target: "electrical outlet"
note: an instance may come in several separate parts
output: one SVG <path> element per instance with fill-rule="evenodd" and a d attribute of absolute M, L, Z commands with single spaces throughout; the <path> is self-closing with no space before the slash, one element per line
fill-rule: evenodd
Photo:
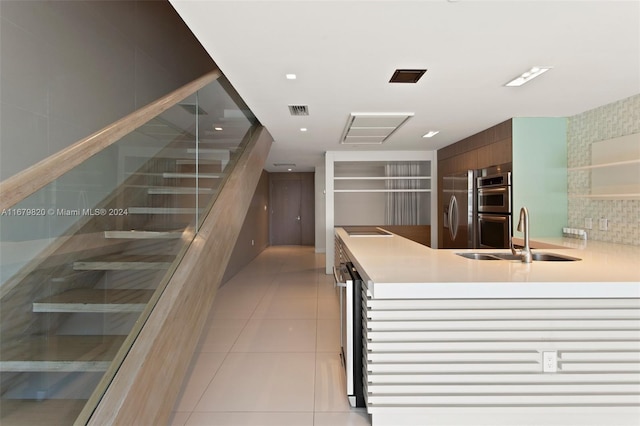
<path fill-rule="evenodd" d="M 254 246 L 255 244 L 255 242 L 252 238 L 251 243 L 251 245 Z"/>
<path fill-rule="evenodd" d="M 542 354 L 542 362 L 543 372 L 548 373 L 552 373 L 557 372 L 558 362 L 557 351 L 543 351 Z"/>
<path fill-rule="evenodd" d="M 592 218 L 588 217 L 590 218 L 585 218 L 585 222 L 584 225 L 585 229 L 587 229 L 591 230 L 593 227 L 593 222 Z"/>
<path fill-rule="evenodd" d="M 600 218 L 599 221 L 599 230 L 602 231 L 607 231 L 608 229 L 608 219 L 604 218 Z"/>

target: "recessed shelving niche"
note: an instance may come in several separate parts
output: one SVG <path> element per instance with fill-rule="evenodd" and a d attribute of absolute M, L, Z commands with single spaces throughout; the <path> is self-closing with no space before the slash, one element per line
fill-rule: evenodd
<path fill-rule="evenodd" d="M 411 163 L 407 162 L 375 162 L 335 162 L 334 192 L 339 193 L 377 193 L 412 192 L 416 193 L 423 192 L 431 192 L 430 163 L 425 161 Z"/>
<path fill-rule="evenodd" d="M 640 132 L 631 135 L 605 140 L 591 144 L 591 165 L 568 168 L 570 173 L 584 173 L 589 175 L 579 180 L 586 182 L 582 188 L 576 188 L 578 192 L 570 194 L 570 197 L 606 200 L 640 199 Z"/>

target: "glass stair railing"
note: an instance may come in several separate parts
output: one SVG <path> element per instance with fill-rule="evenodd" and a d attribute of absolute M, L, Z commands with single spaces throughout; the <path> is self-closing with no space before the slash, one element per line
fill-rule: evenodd
<path fill-rule="evenodd" d="M 0 422 L 3 426 L 84 423 L 107 386 L 194 236 L 245 145 L 259 124 L 220 77 L 15 205 L 3 210 L 0 217 Z"/>

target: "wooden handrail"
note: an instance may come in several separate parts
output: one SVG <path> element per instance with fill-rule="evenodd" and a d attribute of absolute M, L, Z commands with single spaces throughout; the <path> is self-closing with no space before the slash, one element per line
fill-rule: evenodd
<path fill-rule="evenodd" d="M 90 157 L 116 142 L 124 136 L 215 80 L 222 75 L 219 70 L 215 70 L 179 88 L 165 96 L 139 109 L 85 138 L 50 156 L 14 175 L 0 182 L 0 210 L 13 206 L 83 162 Z"/>

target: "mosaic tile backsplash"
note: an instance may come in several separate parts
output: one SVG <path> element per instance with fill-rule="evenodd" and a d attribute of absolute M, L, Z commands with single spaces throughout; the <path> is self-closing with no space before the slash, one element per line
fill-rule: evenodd
<path fill-rule="evenodd" d="M 569 228 L 585 228 L 585 218 L 593 218 L 593 229 L 587 231 L 589 239 L 631 245 L 640 245 L 640 200 L 596 200 L 576 197 L 575 194 L 584 194 L 590 186 L 590 171 L 581 170 L 577 171 L 569 171 L 568 178 L 569 203 L 568 208 Z M 591 143 L 640 132 L 640 94 L 639 94 L 568 118 L 567 134 L 568 154 L 568 168 L 591 165 Z M 608 231 L 602 231 L 598 229 L 599 218 L 608 218 Z"/>

